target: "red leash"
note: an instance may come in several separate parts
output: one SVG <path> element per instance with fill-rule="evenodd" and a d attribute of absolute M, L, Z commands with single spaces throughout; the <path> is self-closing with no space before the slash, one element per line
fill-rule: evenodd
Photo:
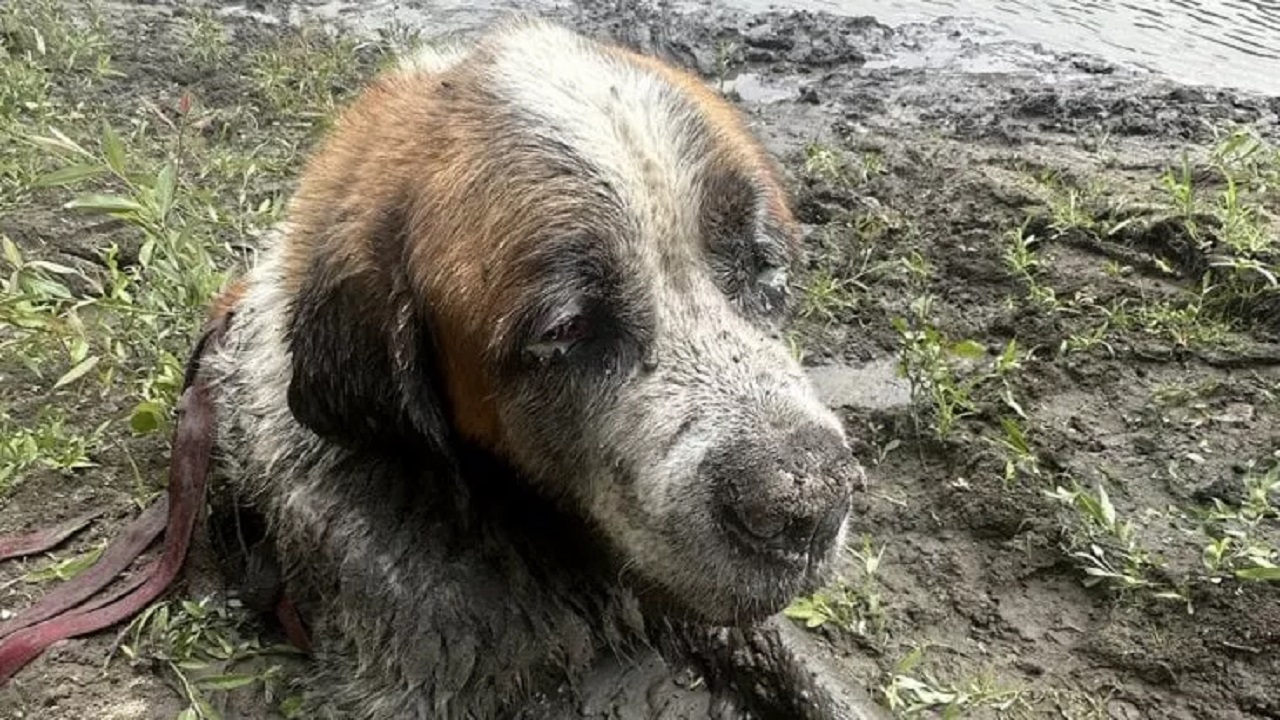
<path fill-rule="evenodd" d="M 198 512 L 203 506 L 216 429 L 215 407 L 205 381 L 199 374 L 199 362 L 212 343 L 219 341 L 228 323 L 240 288 L 234 288 L 218 299 L 188 363 L 183 393 L 178 404 L 167 493 L 146 509 L 105 551 L 93 567 L 50 591 L 39 601 L 0 626 L 0 686 L 6 683 L 13 675 L 57 641 L 99 631 L 137 614 L 166 590 L 179 573 L 185 560 Z M 59 544 L 88 525 L 101 511 L 95 511 L 71 519 L 55 527 L 12 538 L 0 538 L 0 560 L 40 553 Z M 98 594 L 146 550 L 163 530 L 165 537 L 163 554 L 121 587 L 104 595 Z M 288 599 L 281 596 L 276 613 L 291 641 L 305 651 L 311 646 L 300 619 Z"/>
<path fill-rule="evenodd" d="M 87 526 L 104 511 L 96 509 L 73 518 L 57 526 L 48 528 L 25 535 L 0 539 L 0 560 L 22 557 L 40 553 L 52 549 Z M 0 637 L 4 634 L 0 629 Z"/>
<path fill-rule="evenodd" d="M 179 403 L 168 489 L 168 502 L 159 501 L 134 523 L 131 531 L 143 528 L 141 532 L 129 532 L 108 551 L 117 550 L 113 558 L 123 559 L 126 565 L 138 556 L 155 536 L 153 532 L 147 540 L 148 522 L 157 507 L 168 505 L 165 549 L 159 561 L 149 565 L 143 574 L 144 580 L 124 595 L 98 607 L 74 608 L 76 604 L 96 592 L 101 586 L 93 587 L 105 577 L 104 585 L 119 574 L 119 569 L 104 565 L 98 574 L 85 573 L 51 592 L 47 599 L 57 596 L 55 602 L 41 602 L 34 616 L 50 618 L 34 625 L 27 619 L 26 626 L 6 636 L 0 643 L 0 684 L 8 681 L 14 674 L 55 642 L 104 629 L 136 614 L 162 593 L 179 573 L 185 559 L 198 509 L 204 494 L 215 429 L 214 409 L 207 387 L 198 382 L 185 391 Z"/>

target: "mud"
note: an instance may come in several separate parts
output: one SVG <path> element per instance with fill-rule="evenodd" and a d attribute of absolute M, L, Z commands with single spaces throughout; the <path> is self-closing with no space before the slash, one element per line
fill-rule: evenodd
<path fill-rule="evenodd" d="M 749 14 L 685 2 L 676 11 L 622 0 L 534 6 L 588 33 L 625 42 L 696 69 L 740 103 L 790 174 L 810 250 L 797 292 L 822 275 L 845 282 L 840 298 L 796 319 L 795 343 L 829 403 L 841 410 L 869 472 L 870 485 L 859 501 L 847 577 L 857 584 L 863 535 L 884 551 L 873 587 L 881 612 L 859 632 L 824 626 L 809 633 L 812 661 L 837 684 L 887 705 L 896 677 L 931 678 L 932 687 L 969 690 L 964 717 L 1280 718 L 1280 594 L 1275 585 L 1226 580 L 1192 589 L 1186 602 L 1084 586 L 1087 577 L 1064 546 L 1072 522 L 1046 493 L 1070 476 L 1089 488 L 1105 482 L 1119 515 L 1134 519 L 1139 537 L 1176 572 L 1197 567 L 1199 550 L 1168 511 L 1235 496 L 1247 463 L 1280 460 L 1280 304 L 1244 307 L 1227 339 L 1206 346 L 1130 329 L 1063 355 L 1062 346 L 1099 325 L 1095 314 L 1051 311 L 1034 303 L 1004 261 L 1007 234 L 1053 205 L 1036 179 L 1051 173 L 1071 188 L 1106 187 L 1092 199 L 1106 207 L 1158 195 L 1158 177 L 1188 149 L 1203 155 L 1218 128 L 1242 122 L 1275 141 L 1280 100 L 1231 90 L 1180 85 L 1092 58 L 987 38 L 966 22 L 948 20 L 890 28 L 873 19 L 784 11 Z M 932 318 L 949 337 L 972 339 L 994 356 L 1012 339 L 1034 353 L 1011 381 L 1043 474 L 1009 483 L 992 439 L 1002 414 L 997 400 L 984 401 L 945 441 L 935 438 L 908 384 L 894 374 L 902 343 L 892 319 L 911 316 L 913 300 L 933 296 Z M 104 636 L 66 642 L 31 665 L 0 692 L 0 718 L 167 718 L 186 704 L 160 668 L 105 661 L 115 638 Z M 1197 278 L 1152 270 L 1177 261 L 1177 244 L 1153 221 L 1107 237 L 1068 232 L 1051 237 L 1042 220 L 1041 280 L 1061 298 L 1147 301 L 1187 291 Z M 248 87 L 234 64 L 197 72 L 176 60 L 175 4 L 116 2 L 110 20 L 123 79 L 110 92 L 167 106 L 186 88 L 210 105 L 244 103 Z M 0 533 L 108 505 L 116 522 L 101 522 L 71 545 L 81 550 L 112 534 L 132 511 L 130 459 L 108 448 L 95 468 L 71 476 L 33 471 L 0 506 Z M 706 702 L 692 683 L 643 662 L 599 679 L 588 717 L 629 717 L 657 683 L 693 717 Z M 37 203 L 0 220 L 0 227 L 25 249 L 68 261 L 105 236 L 68 227 L 54 205 Z M 219 5 L 240 52 L 264 45 L 307 16 L 353 17 L 331 3 Z M 408 3 L 404 14 L 364 15 L 360 31 L 375 32 L 381 19 L 420 23 L 425 35 L 472 31 L 506 6 L 490 2 L 474 10 Z M 177 597 L 223 591 L 209 558 L 197 556 Z M 279 698 L 238 690 L 227 717 L 272 717 Z M 0 609 L 21 607 L 35 591 L 1 568 Z M 816 144 L 850 160 L 840 174 L 815 172 L 805 153 Z M 75 409 L 89 419 L 119 417 L 120 408 L 86 397 Z M 20 387 L 4 392 L 17 418 L 42 402 Z M 132 456 L 146 474 L 164 468 L 165 448 L 157 442 L 149 457 Z M 917 646 L 926 648 L 920 665 L 901 664 Z M 248 133 L 277 133 L 267 119 Z M 921 261 L 933 270 L 926 277 L 908 270 Z M 1259 530 L 1275 540 L 1274 517 Z"/>

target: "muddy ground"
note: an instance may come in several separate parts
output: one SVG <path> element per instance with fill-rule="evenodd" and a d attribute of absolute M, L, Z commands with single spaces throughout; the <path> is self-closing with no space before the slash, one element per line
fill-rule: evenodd
<path fill-rule="evenodd" d="M 873 20 L 784 12 L 750 16 L 684 2 L 679 12 L 626 2 L 583 2 L 551 11 L 579 29 L 666 55 L 697 70 L 739 102 L 789 173 L 810 252 L 798 285 L 794 343 L 832 404 L 841 410 L 869 472 L 843 581 L 791 612 L 835 674 L 902 716 L 1093 718 L 1280 718 L 1280 592 L 1269 570 L 1280 535 L 1272 505 L 1280 455 L 1280 301 L 1267 269 L 1277 267 L 1273 213 L 1280 212 L 1280 156 L 1275 150 L 1280 99 L 1176 85 L 1092 59 L 990 40 L 960 21 L 888 28 Z M 228 44 L 217 53 L 192 33 L 193 5 L 111 3 L 102 15 L 114 73 L 84 81 L 83 70 L 49 70 L 60 111 L 131 127 L 130 151 L 160 137 L 189 92 L 200 119 L 194 180 L 217 186 L 207 202 L 248 220 L 220 222 L 208 238 L 237 250 L 273 218 L 299 160 L 324 126 L 314 98 L 345 98 L 411 27 L 335 53 L 278 17 L 306 15 L 307 5 L 255 4 L 252 12 L 212 17 Z M 0 371 L 7 428 L 33 426 L 43 408 L 62 408 L 70 436 L 86 436 L 88 467 L 60 471 L 31 462 L 0 488 L 0 534 L 106 505 L 110 514 L 53 556 L 71 558 L 113 534 L 163 482 L 164 433 L 130 434 L 133 385 L 49 389 L 68 361 L 36 377 L 9 341 Z M 177 599 L 213 598 L 147 643 L 124 638 L 139 657 L 107 659 L 115 634 L 67 642 L 30 665 L 0 692 L 0 718 L 172 718 L 192 703 L 174 655 L 186 641 L 219 644 L 224 630 L 239 658 L 277 639 L 227 602 L 208 554 L 199 549 Z M 66 188 L 21 188 L 17 173 L 0 209 L 0 231 L 26 254 L 100 274 L 97 249 L 118 241 L 126 258 L 140 240 L 128 227 L 65 213 Z M 242 686 L 226 716 L 271 717 L 288 713 L 287 681 Z M 41 557 L 0 568 L 0 609 L 13 612 L 49 586 L 25 575 L 55 561 Z M 235 187 L 214 164 L 220 146 L 260 164 Z M 302 71 L 273 80 L 247 61 L 272 52 L 321 79 L 316 88 Z M 1255 133 L 1255 146 L 1222 140 L 1239 127 Z M 190 326 L 179 324 L 168 342 L 180 354 Z M 913 360 L 914 384 L 894 374 L 903 357 Z M 6 160 L 54 167 L 11 148 Z M 216 706 L 227 700 L 216 688 L 203 693 Z"/>

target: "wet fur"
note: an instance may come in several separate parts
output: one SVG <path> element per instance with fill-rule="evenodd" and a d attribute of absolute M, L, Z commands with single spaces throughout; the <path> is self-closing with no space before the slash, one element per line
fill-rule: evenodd
<path fill-rule="evenodd" d="M 775 333 L 785 298 L 773 280 L 796 256 L 798 241 L 773 166 L 736 117 L 692 77 L 621 49 L 597 46 L 550 25 L 524 20 L 505 24 L 474 49 L 425 54 L 376 80 L 348 111 L 307 168 L 283 225 L 235 292 L 232 326 L 212 362 L 219 404 L 219 461 L 228 501 L 259 514 L 287 592 L 310 621 L 317 646 L 316 711 L 352 718 L 485 718 L 509 715 L 533 693 L 575 681 L 602 651 L 625 654 L 655 641 L 669 623 L 752 623 L 823 580 L 843 536 L 843 514 L 856 469 L 838 421 L 819 404 Z M 754 514 L 824 512 L 803 568 L 785 572 L 737 552 L 712 509 L 725 498 L 752 504 Z M 598 336 L 566 358 L 529 355 L 542 329 L 565 313 L 583 313 Z M 755 476 L 778 462 L 787 481 Z M 593 116 L 582 98 L 597 98 L 609 108 Z"/>

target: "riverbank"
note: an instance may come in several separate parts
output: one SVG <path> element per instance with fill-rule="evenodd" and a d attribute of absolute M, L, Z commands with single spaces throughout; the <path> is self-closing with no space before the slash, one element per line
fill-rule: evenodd
<path fill-rule="evenodd" d="M 807 233 L 808 259 L 798 278 L 793 345 L 847 422 L 869 474 L 842 581 L 788 612 L 814 639 L 823 666 L 902 716 L 928 717 L 950 703 L 964 717 L 1257 718 L 1280 716 L 1280 599 L 1276 487 L 1280 487 L 1280 267 L 1275 216 L 1280 210 L 1279 99 L 1176 84 L 1091 59 L 988 38 L 960 20 L 890 28 L 871 19 L 782 12 L 751 15 L 704 8 L 664 12 L 629 2 L 585 2 L 546 11 L 586 32 L 622 40 L 694 68 L 740 103 L 787 171 Z M 7 238 L 0 337 L 0 535 L 104 505 L 109 514 L 51 557 L 0 567 L 0 610 L 16 610 L 83 562 L 159 489 L 166 463 L 167 419 L 186 349 L 208 295 L 280 215 L 300 162 L 337 107 L 379 66 L 434 32 L 396 21 L 360 34 L 295 24 L 318 7 L 262 3 L 251 12 L 115 2 L 95 20 L 77 3 L 30 0 L 0 10 L 7 57 L 0 57 L 0 234 Z M 111 634 L 67 643 L 36 661 L 0 692 L 0 718 L 165 718 L 207 702 L 241 718 L 289 714 L 291 658 L 272 651 L 276 639 L 224 595 L 208 553 L 200 549 L 173 600 L 130 629 L 110 665 Z M 63 204 L 88 192 L 113 194 L 136 205 L 96 198 L 71 211 Z M 452 15 L 450 29 L 467 29 L 466 15 Z"/>

